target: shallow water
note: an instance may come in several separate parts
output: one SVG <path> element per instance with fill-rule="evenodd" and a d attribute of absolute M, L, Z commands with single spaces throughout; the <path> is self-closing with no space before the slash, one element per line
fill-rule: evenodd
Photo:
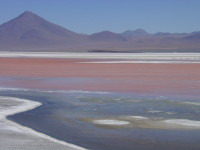
<path fill-rule="evenodd" d="M 171 96 L 147 95 L 136 95 L 125 93 L 90 92 L 88 91 L 59 91 L 31 90 L 25 91 L 21 90 L 8 90 L 6 91 L 0 91 L 0 95 L 10 96 L 28 99 L 43 102 L 42 106 L 36 109 L 8 117 L 11 119 L 21 124 L 32 128 L 38 131 L 74 144 L 87 148 L 95 150 L 134 150 L 161 150 L 159 149 L 173 150 L 177 149 L 186 150 L 190 149 L 195 150 L 200 150 L 200 129 L 189 126 L 173 124 L 173 125 L 159 122 L 172 119 L 191 120 L 200 121 L 200 102 L 195 99 L 182 99 Z M 101 125 L 101 120 L 105 123 Z M 126 121 L 130 124 L 125 124 Z M 96 122 L 100 121 L 100 124 Z"/>

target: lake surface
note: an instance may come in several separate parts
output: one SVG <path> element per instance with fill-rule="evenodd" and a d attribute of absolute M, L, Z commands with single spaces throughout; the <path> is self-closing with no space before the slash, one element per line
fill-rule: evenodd
<path fill-rule="evenodd" d="M 42 106 L 30 111 L 14 115 L 8 118 L 23 125 L 56 138 L 90 149 L 97 150 L 155 150 L 180 150 L 200 150 L 200 101 L 196 95 L 194 98 L 186 98 L 169 95 L 154 95 L 122 93 L 106 92 L 97 92 L 65 90 L 30 90 L 20 89 L 0 91 L 0 95 L 5 96 L 10 96 L 28 99 L 36 101 L 43 102 Z M 172 123 L 166 123 L 169 119 Z"/>

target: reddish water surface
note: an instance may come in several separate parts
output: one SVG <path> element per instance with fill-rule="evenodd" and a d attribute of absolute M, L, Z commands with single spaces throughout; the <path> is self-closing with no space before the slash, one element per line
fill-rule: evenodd
<path fill-rule="evenodd" d="M 96 60 L 73 59 L 53 59 L 31 58 L 0 58 L 0 77 L 21 77 L 14 80 L 5 80 L 0 82 L 0 86 L 10 86 L 31 88 L 62 89 L 82 90 L 103 91 L 123 92 L 142 93 L 154 93 L 158 92 L 168 94 L 189 95 L 198 95 L 200 88 L 200 64 L 149 64 L 145 63 L 131 64 L 108 64 L 82 63 L 79 62 L 83 62 L 94 61 Z M 71 78 L 72 82 L 52 82 L 36 79 L 34 78 Z M 79 82 L 80 79 L 87 79 L 84 81 Z"/>

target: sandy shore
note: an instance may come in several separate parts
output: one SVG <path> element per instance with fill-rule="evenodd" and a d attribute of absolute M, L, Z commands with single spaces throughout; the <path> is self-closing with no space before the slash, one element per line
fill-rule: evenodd
<path fill-rule="evenodd" d="M 85 149 L 75 145 L 67 143 L 63 141 L 58 140 L 41 133 L 35 131 L 27 127 L 25 127 L 16 123 L 6 119 L 6 116 L 11 115 L 25 111 L 33 109 L 41 105 L 41 103 L 27 100 L 10 97 L 0 97 L 0 145 L 0 150 L 25 150 L 29 149 L 30 150 L 37 150 L 35 149 L 42 150 L 85 150 Z"/>

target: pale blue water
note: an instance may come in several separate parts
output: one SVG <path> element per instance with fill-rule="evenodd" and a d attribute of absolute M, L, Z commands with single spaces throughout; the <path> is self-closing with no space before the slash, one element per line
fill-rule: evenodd
<path fill-rule="evenodd" d="M 119 128 L 107 128 L 100 126 L 98 126 L 90 122 L 84 121 L 85 118 L 89 119 L 116 118 L 120 116 L 141 116 L 150 118 L 173 119 L 186 119 L 200 121 L 200 102 L 196 96 L 192 99 L 175 96 L 165 95 L 142 95 L 126 93 L 88 92 L 90 91 L 41 91 L 37 90 L 23 91 L 18 91 L 9 90 L 5 91 L 0 91 L 0 95 L 18 97 L 43 102 L 42 106 L 36 109 L 9 117 L 11 119 L 19 123 L 32 128 L 38 131 L 74 144 L 95 150 L 165 150 L 200 150 L 200 130 L 171 130 L 143 128 L 138 127 L 134 128 L 123 127 Z M 185 103 L 183 102 L 194 102 L 198 105 Z"/>

